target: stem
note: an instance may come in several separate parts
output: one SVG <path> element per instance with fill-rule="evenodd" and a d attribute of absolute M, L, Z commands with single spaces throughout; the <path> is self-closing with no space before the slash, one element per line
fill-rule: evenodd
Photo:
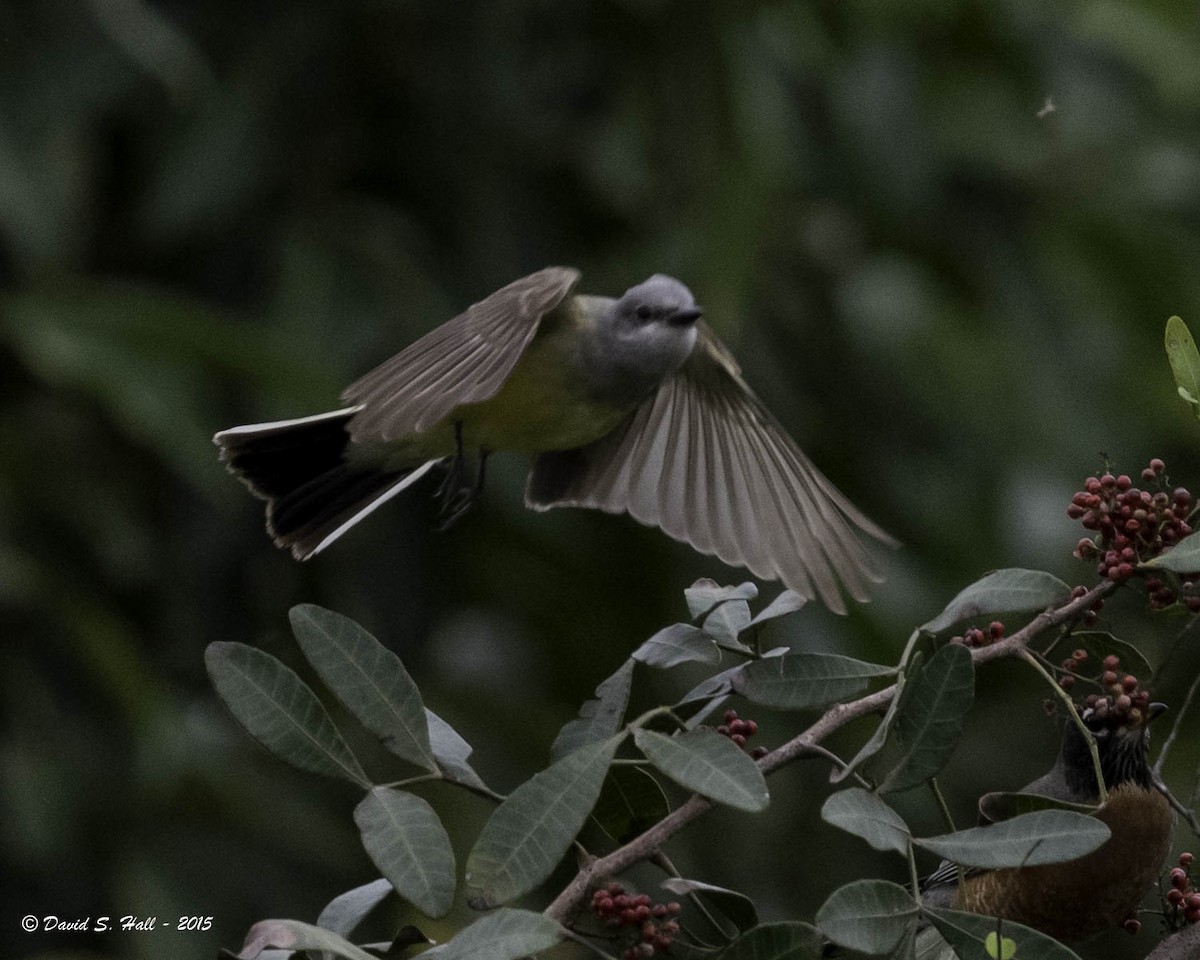
<path fill-rule="evenodd" d="M 947 832 L 954 833 L 956 829 L 953 819 L 947 804 L 938 784 L 936 777 L 931 777 L 928 782 L 947 828 Z"/>
<path fill-rule="evenodd" d="M 1197 674 L 1189 688 L 1182 705 L 1152 769 L 1155 779 L 1160 779 L 1166 758 L 1175 741 L 1185 715 L 1190 707 L 1200 685 L 1200 674 Z"/>
<path fill-rule="evenodd" d="M 910 874 L 910 882 L 912 886 L 912 891 L 914 899 L 920 904 L 921 900 L 920 881 L 916 864 L 914 846 L 910 839 L 907 845 L 907 857 Z"/>
<path fill-rule="evenodd" d="M 1108 794 L 1104 779 L 1097 745 L 1094 736 L 1080 718 L 1070 695 L 1060 687 L 1051 674 L 1043 667 L 1034 654 L 1026 649 L 1020 652 L 1019 656 L 1039 672 L 1067 707 L 1072 720 L 1083 735 L 1092 759 L 1098 787 L 1099 801 L 1101 805 L 1107 804 Z"/>

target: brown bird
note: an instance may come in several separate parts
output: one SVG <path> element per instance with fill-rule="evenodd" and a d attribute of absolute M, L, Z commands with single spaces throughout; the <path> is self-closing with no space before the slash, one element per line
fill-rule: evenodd
<path fill-rule="evenodd" d="M 1121 714 L 1085 709 L 1080 716 L 1095 738 L 1109 800 L 1095 815 L 1109 827 L 1112 835 L 1098 850 L 1070 862 L 1018 868 L 966 871 L 960 887 L 957 866 L 946 862 L 923 883 L 923 900 L 932 907 L 949 907 L 1002 918 L 1030 926 L 1060 940 L 1079 941 L 1136 915 L 1139 904 L 1157 879 L 1169 852 L 1174 819 L 1165 796 L 1154 787 L 1148 756 L 1149 722 L 1167 708 L 1154 702 L 1143 711 Z M 1099 796 L 1094 764 L 1085 738 L 1073 722 L 1066 723 L 1060 754 L 1051 770 L 1020 791 L 1073 803 L 1097 805 Z"/>
<path fill-rule="evenodd" d="M 233 427 L 214 436 L 229 469 L 266 503 L 268 533 L 299 560 L 310 558 L 436 465 L 448 469 L 441 493 L 446 523 L 458 517 L 479 494 L 489 453 L 510 450 L 534 455 L 525 501 L 534 510 L 573 505 L 627 513 L 708 554 L 783 583 L 804 598 L 818 597 L 834 611 L 845 611 L 838 583 L 857 599 L 865 601 L 867 583 L 881 579 L 863 541 L 893 542 L 819 472 L 745 383 L 735 359 L 704 323 L 691 292 L 679 281 L 659 273 L 615 298 L 577 294 L 578 270 L 551 266 L 507 285 L 429 333 L 345 389 L 344 408 L 300 419 Z"/>

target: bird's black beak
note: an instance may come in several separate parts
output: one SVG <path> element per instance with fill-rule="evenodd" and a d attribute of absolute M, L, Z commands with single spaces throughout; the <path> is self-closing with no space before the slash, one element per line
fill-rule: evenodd
<path fill-rule="evenodd" d="M 1168 710 L 1168 706 L 1164 703 L 1160 702 L 1153 702 L 1147 705 L 1145 716 L 1145 723 L 1148 724 L 1160 715 L 1164 713 Z"/>
<path fill-rule="evenodd" d="M 695 323 L 701 318 L 703 311 L 698 307 L 681 308 L 673 312 L 667 320 L 671 325 L 682 326 Z"/>

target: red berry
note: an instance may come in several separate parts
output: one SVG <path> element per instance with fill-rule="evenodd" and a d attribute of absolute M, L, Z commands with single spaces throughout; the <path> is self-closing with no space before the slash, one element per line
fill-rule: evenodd
<path fill-rule="evenodd" d="M 731 734 L 730 738 L 737 747 L 744 747 L 746 740 L 745 736 L 739 733 Z"/>
<path fill-rule="evenodd" d="M 1137 934 L 1141 928 L 1141 922 L 1135 917 L 1130 917 L 1123 921 L 1122 926 L 1125 931 L 1131 934 Z"/>
<path fill-rule="evenodd" d="M 1184 899 L 1184 893 L 1179 889 L 1173 887 L 1167 891 L 1166 898 L 1167 902 L 1172 906 L 1177 907 L 1181 905 Z"/>
<path fill-rule="evenodd" d="M 1157 457 L 1150 460 L 1149 467 L 1154 473 L 1159 474 L 1165 472 L 1165 464 L 1163 460 Z"/>
<path fill-rule="evenodd" d="M 1192 910 L 1190 909 L 1185 912 L 1185 919 L 1187 923 L 1194 924 L 1200 921 L 1200 909 Z"/>
<path fill-rule="evenodd" d="M 1113 706 L 1116 712 L 1120 714 L 1128 714 L 1132 707 L 1132 699 L 1126 694 L 1122 694 L 1115 698 Z"/>
<path fill-rule="evenodd" d="M 1194 858 L 1192 852 L 1184 852 L 1180 854 L 1179 861 L 1180 866 L 1187 868 L 1192 863 Z"/>
<path fill-rule="evenodd" d="M 1188 881 L 1187 871 L 1179 867 L 1175 867 L 1170 872 L 1169 877 L 1172 887 L 1181 891 L 1186 888 Z"/>
<path fill-rule="evenodd" d="M 1105 670 L 1101 677 L 1102 683 L 1106 686 L 1111 686 L 1116 684 L 1118 678 L 1116 672 L 1110 669 L 1111 670 Z"/>
<path fill-rule="evenodd" d="M 1138 687 L 1138 679 L 1131 675 L 1126 675 L 1121 681 L 1123 690 L 1128 693 L 1132 693 Z"/>
<path fill-rule="evenodd" d="M 1070 675 L 1065 675 L 1060 678 L 1058 682 L 1061 689 L 1068 692 L 1075 686 L 1076 678 Z"/>
<path fill-rule="evenodd" d="M 1118 656 L 1114 654 L 1110 654 L 1103 659 L 1103 668 L 1108 671 L 1114 671 L 1120 666 L 1120 660 Z"/>

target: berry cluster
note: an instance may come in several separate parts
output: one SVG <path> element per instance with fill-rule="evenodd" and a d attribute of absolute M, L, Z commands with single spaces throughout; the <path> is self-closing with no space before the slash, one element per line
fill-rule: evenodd
<path fill-rule="evenodd" d="M 976 627 L 969 628 L 961 635 L 951 637 L 950 642 L 964 645 L 968 647 L 982 647 L 987 646 L 1003 637 L 1005 633 L 1005 625 L 999 621 L 993 621 L 986 630 Z"/>
<path fill-rule="evenodd" d="M 1172 927 L 1178 928 L 1186 924 L 1194 924 L 1200 922 L 1200 893 L 1193 887 L 1190 876 L 1190 867 L 1194 858 L 1190 852 L 1185 852 L 1180 855 L 1177 866 L 1172 869 L 1169 875 L 1170 887 L 1165 895 L 1168 906 L 1166 917 Z"/>
<path fill-rule="evenodd" d="M 1098 680 L 1107 692 L 1100 694 L 1089 694 L 1083 701 L 1082 706 L 1093 711 L 1094 718 L 1105 722 L 1113 728 L 1141 722 L 1144 712 L 1150 701 L 1149 691 L 1141 688 L 1139 679 L 1130 674 L 1122 674 L 1119 656 L 1111 653 L 1102 660 L 1103 672 Z"/>
<path fill-rule="evenodd" d="M 746 741 L 757 733 L 757 722 L 751 719 L 740 719 L 736 710 L 730 709 L 723 714 L 723 723 L 716 728 L 717 733 L 730 738 L 739 748 L 746 749 Z M 756 760 L 764 756 L 769 752 L 767 748 L 762 746 L 758 746 L 749 751 L 751 757 Z"/>
<path fill-rule="evenodd" d="M 682 911 L 679 902 L 655 903 L 648 894 L 627 894 L 621 884 L 614 883 L 596 890 L 593 896 L 591 908 L 594 914 L 608 926 L 628 929 L 630 944 L 623 952 L 623 960 L 647 960 L 655 954 L 667 952 L 680 928 L 675 918 Z"/>
<path fill-rule="evenodd" d="M 1088 653 L 1085 649 L 1077 648 L 1070 655 L 1061 662 L 1061 675 L 1058 682 L 1060 687 L 1065 691 L 1069 692 L 1074 686 L 1078 677 L 1078 669 L 1088 658 Z"/>
<path fill-rule="evenodd" d="M 1136 488 L 1128 475 L 1115 476 L 1111 473 L 1086 478 L 1084 489 L 1075 493 L 1067 510 L 1068 517 L 1079 520 L 1086 529 L 1095 532 L 1095 537 L 1080 539 L 1074 555 L 1083 560 L 1096 560 L 1098 575 L 1115 582 L 1124 581 L 1133 575 L 1137 564 L 1157 555 L 1191 532 L 1188 519 L 1192 504 L 1191 493 L 1181 486 L 1169 493 L 1164 488 L 1165 463 L 1156 457 L 1142 472 L 1142 479 L 1159 488 L 1153 492 Z"/>

